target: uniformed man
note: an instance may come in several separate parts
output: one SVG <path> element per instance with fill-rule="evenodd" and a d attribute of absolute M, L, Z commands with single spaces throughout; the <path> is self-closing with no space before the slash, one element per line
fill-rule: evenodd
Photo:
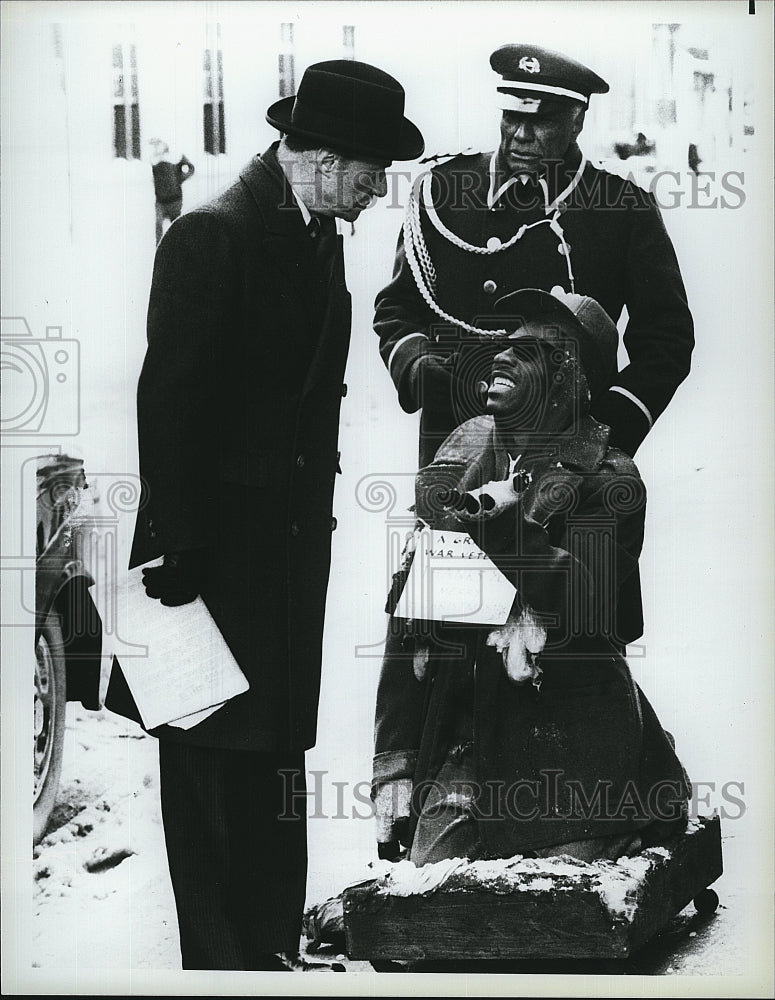
<path fill-rule="evenodd" d="M 377 296 L 375 323 L 382 357 L 397 388 L 401 406 L 410 413 L 422 407 L 419 465 L 427 465 L 450 430 L 482 411 L 481 381 L 488 376 L 493 356 L 492 335 L 499 299 L 521 288 L 557 289 L 594 297 L 615 320 L 627 309 L 628 321 L 623 338 L 630 362 L 592 399 L 592 415 L 611 427 L 611 443 L 632 456 L 687 374 L 694 342 L 693 325 L 677 260 L 654 198 L 640 187 L 589 162 L 577 145 L 591 94 L 606 93 L 610 86 L 590 69 L 561 54 L 530 45 L 510 44 L 497 49 L 490 58 L 497 106 L 502 110 L 500 147 L 493 153 L 459 155 L 427 172 L 413 190 L 398 247 L 393 279 Z"/>

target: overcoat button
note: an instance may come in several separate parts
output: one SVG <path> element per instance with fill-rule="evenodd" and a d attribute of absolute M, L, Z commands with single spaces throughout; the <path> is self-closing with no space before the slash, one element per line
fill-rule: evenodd
<path fill-rule="evenodd" d="M 293 521 L 290 527 L 290 533 L 294 536 L 298 536 L 301 530 L 300 526 L 297 521 Z"/>
<path fill-rule="evenodd" d="M 331 531 L 333 531 L 337 529 L 338 522 L 336 517 L 332 517 L 331 522 Z"/>
<path fill-rule="evenodd" d="M 303 468 L 305 464 L 305 460 L 304 456 L 300 454 L 297 458 L 296 463 L 298 468 Z"/>
<path fill-rule="evenodd" d="M 346 397 L 348 393 L 348 385 L 345 383 L 343 383 L 341 389 L 341 393 L 342 397 Z"/>
<path fill-rule="evenodd" d="M 491 279 L 487 279 L 483 285 L 483 289 L 485 293 L 489 294 L 493 294 L 497 290 L 497 286 L 496 282 Z"/>
<path fill-rule="evenodd" d="M 560 254 L 564 256 L 569 255 L 571 251 L 571 245 L 567 242 L 564 244 L 560 243 L 557 249 Z"/>

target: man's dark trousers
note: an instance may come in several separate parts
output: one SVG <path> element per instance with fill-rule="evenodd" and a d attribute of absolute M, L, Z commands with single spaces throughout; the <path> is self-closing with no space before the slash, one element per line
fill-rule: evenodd
<path fill-rule="evenodd" d="M 199 747 L 160 739 L 159 746 L 162 814 L 170 870 L 178 917 L 183 969 L 260 970 L 268 954 L 281 951 L 297 952 L 299 942 L 299 916 L 304 904 L 307 866 L 306 807 L 303 751 L 280 754 Z"/>

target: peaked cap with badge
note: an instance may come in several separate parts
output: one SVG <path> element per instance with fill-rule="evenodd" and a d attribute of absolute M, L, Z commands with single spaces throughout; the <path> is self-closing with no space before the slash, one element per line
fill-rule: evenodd
<path fill-rule="evenodd" d="M 541 101 L 569 99 L 588 105 L 590 96 L 595 93 L 608 93 L 609 85 L 593 71 L 582 64 L 560 53 L 533 45 L 509 44 L 497 49 L 490 57 L 490 66 L 501 78 L 496 85 L 500 107 L 505 110 L 538 111 Z"/>

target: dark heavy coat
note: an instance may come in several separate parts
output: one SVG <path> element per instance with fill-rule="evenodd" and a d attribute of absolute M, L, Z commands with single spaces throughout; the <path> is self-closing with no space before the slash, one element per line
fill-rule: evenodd
<path fill-rule="evenodd" d="M 214 747 L 262 750 L 305 749 L 315 744 L 324 612 L 330 561 L 333 489 L 338 466 L 337 437 L 351 319 L 351 301 L 345 285 L 341 236 L 325 267 L 315 257 L 316 242 L 308 236 L 301 213 L 280 170 L 274 147 L 248 164 L 237 182 L 218 198 L 176 221 L 158 247 L 148 314 L 148 348 L 138 388 L 140 468 L 149 496 L 139 514 L 132 560 L 133 566 L 165 552 L 203 547 L 206 570 L 202 596 L 250 683 L 250 690 L 189 731 L 163 726 L 153 735 Z"/>
<path fill-rule="evenodd" d="M 640 400 L 656 421 L 688 373 L 694 341 L 692 319 L 675 253 L 654 198 L 634 183 L 586 163 L 576 185 L 564 198 L 560 221 L 570 252 L 576 292 L 595 298 L 616 322 L 626 305 L 629 317 L 624 338 L 630 361 L 612 382 Z M 409 374 L 420 353 L 458 354 L 457 372 L 464 384 L 452 409 L 437 402 L 422 408 L 419 466 L 428 465 L 441 442 L 459 424 L 480 412 L 475 384 L 490 373 L 491 345 L 439 318 L 421 297 L 407 262 L 402 237 L 398 245 L 393 280 L 377 295 L 375 321 L 382 357 L 397 387 L 402 407 L 412 411 L 421 405 Z M 436 274 L 434 299 L 447 314 L 475 326 L 495 314 L 495 301 L 520 288 L 536 287 L 550 291 L 556 284 L 571 292 L 566 263 L 558 237 L 545 222 L 530 229 L 508 250 L 483 256 L 455 246 L 436 230 L 423 208 L 421 215 L 422 229 Z M 442 224 L 467 243 L 484 248 L 494 236 L 506 243 L 522 227 L 548 219 L 540 189 L 511 186 L 492 210 L 487 205 L 490 153 L 457 156 L 433 169 L 433 201 Z M 592 413 L 611 427 L 619 444 L 632 455 L 650 427 L 644 413 L 625 394 L 604 391 L 593 403 Z M 572 183 L 582 158 L 574 143 L 555 175 L 548 175 L 549 197 L 554 200 Z"/>
<path fill-rule="evenodd" d="M 688 792 L 684 772 L 668 737 L 630 673 L 619 646 L 640 634 L 641 608 L 622 595 L 622 587 L 636 567 L 643 536 L 645 493 L 635 464 L 620 451 L 607 447 L 608 428 L 584 417 L 577 432 L 549 452 L 522 461 L 522 468 L 533 477 L 518 505 L 495 518 L 479 533 L 472 521 L 458 521 L 452 513 L 433 511 L 433 479 L 449 487 L 449 470 L 463 468 L 457 487 L 463 491 L 506 477 L 509 456 L 496 444 L 491 417 L 478 417 L 459 428 L 445 441 L 432 465 L 417 478 L 429 488 L 418 491 L 418 512 L 433 526 L 469 531 L 518 589 L 518 608 L 527 607 L 547 625 L 547 644 L 537 660 L 543 672 L 540 686 L 513 683 L 508 677 L 500 653 L 486 643 L 489 627 L 432 625 L 428 670 L 422 682 L 415 677 L 412 659 L 415 641 L 401 621 L 392 618 L 377 697 L 374 772 L 375 784 L 402 777 L 414 779 L 414 823 L 430 786 L 453 748 L 472 743 L 476 782 L 480 790 L 475 807 L 486 851 L 501 856 L 640 828 L 656 819 L 677 819 Z M 423 510 L 423 495 L 432 502 Z"/>

